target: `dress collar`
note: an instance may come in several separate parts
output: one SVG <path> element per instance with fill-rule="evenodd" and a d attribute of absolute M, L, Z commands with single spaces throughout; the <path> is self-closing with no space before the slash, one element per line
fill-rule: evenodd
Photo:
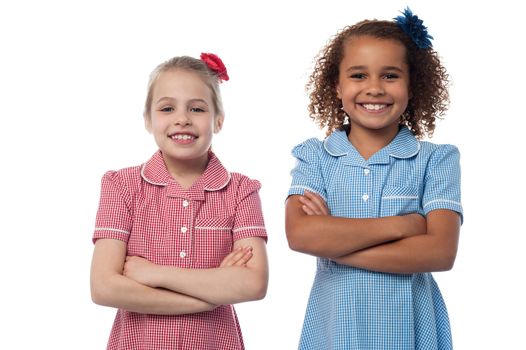
<path fill-rule="evenodd" d="M 147 182 L 153 185 L 160 186 L 168 186 L 168 196 L 185 197 L 204 200 L 204 191 L 218 191 L 225 187 L 229 182 L 231 177 L 229 172 L 225 169 L 213 152 L 209 151 L 209 161 L 205 170 L 189 189 L 184 189 L 171 177 L 165 164 L 160 149 L 142 166 L 141 173 L 142 178 Z"/>
<path fill-rule="evenodd" d="M 347 133 L 343 130 L 339 130 L 335 131 L 325 139 L 323 144 L 326 151 L 331 155 L 335 157 L 343 157 L 345 163 L 352 165 L 383 164 L 389 163 L 389 157 L 404 159 L 414 157 L 420 151 L 420 144 L 407 127 L 401 127 L 395 138 L 386 146 L 374 154 L 367 161 L 362 157 L 348 139 Z"/>

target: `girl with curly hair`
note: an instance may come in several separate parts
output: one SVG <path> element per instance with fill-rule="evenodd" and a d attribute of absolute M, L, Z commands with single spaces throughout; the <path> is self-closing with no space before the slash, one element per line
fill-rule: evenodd
<path fill-rule="evenodd" d="M 448 104 L 448 76 L 431 44 L 431 37 L 419 18 L 408 9 L 392 21 L 366 20 L 345 28 L 336 35 L 319 54 L 307 87 L 310 92 L 310 117 L 328 132 L 325 140 L 309 139 L 295 147 L 292 152 L 298 162 L 292 172 L 292 183 L 286 205 L 286 234 L 291 249 L 317 257 L 317 269 L 307 308 L 299 349 L 452 349 L 452 342 L 447 310 L 431 272 L 449 270 L 454 265 L 463 213 L 460 198 L 460 170 L 458 149 L 451 145 L 439 145 L 419 140 L 426 135 L 431 136 L 435 127 L 435 119 L 443 116 Z"/>

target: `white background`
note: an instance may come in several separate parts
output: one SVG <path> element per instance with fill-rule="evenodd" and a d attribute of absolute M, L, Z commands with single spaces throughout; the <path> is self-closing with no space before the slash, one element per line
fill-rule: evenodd
<path fill-rule="evenodd" d="M 272 1 L 244 2 L 208 1 L 1 1 L 0 6 L 0 175 L 1 191 L 0 318 L 2 325 L 0 344 L 1 349 L 104 349 L 116 310 L 92 304 L 89 292 L 89 271 L 92 249 L 91 237 L 97 208 L 101 175 L 107 170 L 142 164 L 156 149 L 153 139 L 143 128 L 142 113 L 148 75 L 157 64 L 175 55 L 199 55 L 201 51 L 217 53 L 227 65 L 231 80 L 222 85 L 226 114 L 225 129 L 214 139 L 214 149 L 229 170 L 242 172 L 263 182 L 261 193 L 268 232 L 271 278 L 267 297 L 262 301 L 237 305 L 247 349 L 296 349 L 316 259 L 290 251 L 285 240 L 283 206 L 290 180 L 289 172 L 294 163 L 289 149 L 309 136 L 324 137 L 306 114 L 307 99 L 304 88 L 315 55 L 332 35 L 346 25 L 367 18 L 390 19 L 408 4 L 426 23 L 452 79 L 451 106 L 446 119 L 439 123 L 433 142 L 457 144 L 462 155 L 465 218 L 456 265 L 452 271 L 435 274 L 449 309 L 456 349 L 525 349 L 524 234 L 524 170 L 519 170 L 524 160 L 525 94 L 524 18 L 515 2 L 471 2 L 471 7 L 459 1 L 304 1 L 300 2 Z"/>

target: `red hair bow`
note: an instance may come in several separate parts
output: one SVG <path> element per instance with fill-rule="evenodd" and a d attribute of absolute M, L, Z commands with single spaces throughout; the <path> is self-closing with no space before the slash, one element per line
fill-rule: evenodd
<path fill-rule="evenodd" d="M 227 70 L 221 59 L 216 55 L 211 53 L 201 53 L 200 58 L 209 68 L 217 74 L 219 82 L 226 81 L 230 80 L 228 75 Z"/>

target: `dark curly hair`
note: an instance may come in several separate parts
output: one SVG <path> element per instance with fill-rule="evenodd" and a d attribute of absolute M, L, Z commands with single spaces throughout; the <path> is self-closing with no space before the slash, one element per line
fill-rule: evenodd
<path fill-rule="evenodd" d="M 344 55 L 344 45 L 351 37 L 366 36 L 382 39 L 398 40 L 406 47 L 406 59 L 409 67 L 411 96 L 406 109 L 401 116 L 400 123 L 407 126 L 418 139 L 426 135 L 431 137 L 435 128 L 435 121 L 442 118 L 449 105 L 449 96 L 448 92 L 449 78 L 445 69 L 441 64 L 437 52 L 431 48 L 419 49 L 406 33 L 395 22 L 374 20 L 365 20 L 354 25 L 345 27 L 331 39 L 316 57 L 315 65 L 306 87 L 310 97 L 308 109 L 310 117 L 322 128 L 327 128 L 327 136 L 337 129 L 343 129 L 346 115 L 342 108 L 341 100 L 337 96 L 336 88 L 339 77 L 339 67 Z"/>

